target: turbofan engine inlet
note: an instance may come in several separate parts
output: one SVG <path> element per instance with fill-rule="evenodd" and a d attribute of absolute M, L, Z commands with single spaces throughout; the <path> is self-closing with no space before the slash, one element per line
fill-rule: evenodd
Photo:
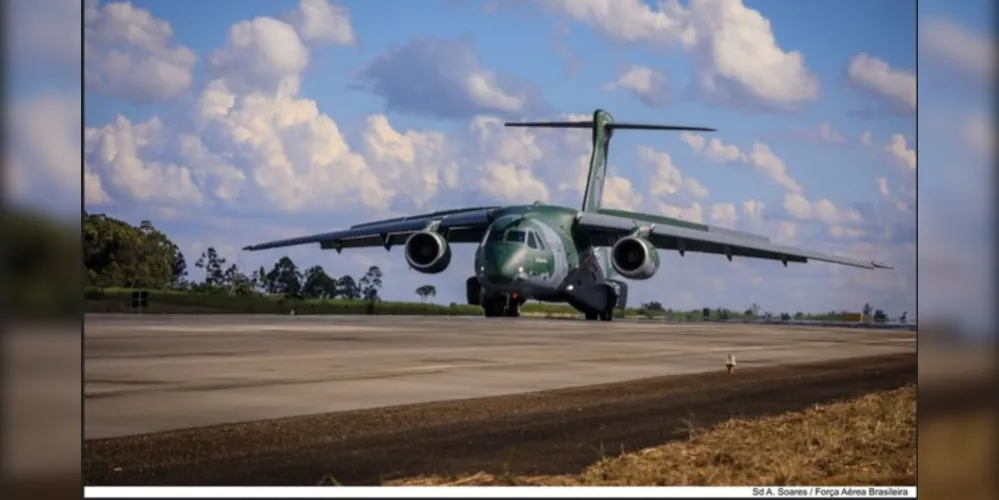
<path fill-rule="evenodd" d="M 636 236 L 627 236 L 617 241 L 611 249 L 612 265 L 617 273 L 629 279 L 642 280 L 650 278 L 656 274 L 660 263 L 657 249 L 648 241 Z"/>
<path fill-rule="evenodd" d="M 420 272 L 428 274 L 435 274 L 444 271 L 449 265 L 451 258 L 451 251 L 448 242 L 438 233 L 430 231 L 421 231 L 414 233 L 407 238 L 404 251 L 407 263 L 414 269 Z"/>

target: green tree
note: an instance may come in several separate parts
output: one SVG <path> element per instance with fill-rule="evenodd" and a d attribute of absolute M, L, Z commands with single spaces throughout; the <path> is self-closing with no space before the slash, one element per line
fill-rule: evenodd
<path fill-rule="evenodd" d="M 315 265 L 306 270 L 305 275 L 305 282 L 302 289 L 302 295 L 305 297 L 327 299 L 333 298 L 337 296 L 337 284 L 336 280 L 329 276 L 321 266 Z"/>
<path fill-rule="evenodd" d="M 350 300 L 355 300 L 359 299 L 361 295 L 359 287 L 351 275 L 344 275 L 338 279 L 336 285 L 340 295 L 345 299 Z"/>
<path fill-rule="evenodd" d="M 204 285 L 208 288 L 215 288 L 225 285 L 225 269 L 226 259 L 220 256 L 214 247 L 210 247 L 203 252 L 200 258 L 196 261 L 195 266 L 205 272 Z"/>
<path fill-rule="evenodd" d="M 874 322 L 883 323 L 887 321 L 887 316 L 885 312 L 881 309 L 877 309 L 874 311 L 873 318 Z"/>
<path fill-rule="evenodd" d="M 641 309 L 647 310 L 649 311 L 660 312 L 664 311 L 663 305 L 657 301 L 646 302 L 641 304 Z"/>
<path fill-rule="evenodd" d="M 252 273 L 252 282 L 255 288 L 256 289 L 262 292 L 267 292 L 269 288 L 267 278 L 267 273 L 264 266 L 260 266 L 257 270 Z"/>
<path fill-rule="evenodd" d="M 245 295 L 253 294 L 254 290 L 253 284 L 250 278 L 246 276 L 243 272 L 239 270 L 236 264 L 231 264 L 226 270 L 223 276 L 223 282 L 228 288 L 230 294 Z"/>
<path fill-rule="evenodd" d="M 358 285 L 360 289 L 361 295 L 365 300 L 374 301 L 379 300 L 379 291 L 382 286 L 382 280 L 383 274 L 378 266 L 371 266 L 363 277 L 359 280 Z"/>
<path fill-rule="evenodd" d="M 185 257 L 178 247 L 171 243 L 172 249 L 171 270 L 172 268 L 172 281 L 171 285 L 177 288 L 184 288 L 187 286 L 186 279 L 188 274 L 187 269 L 187 265 Z"/>
<path fill-rule="evenodd" d="M 178 248 L 166 235 L 155 228 L 151 222 L 143 221 L 136 227 L 105 215 L 84 213 L 82 222 L 83 244 L 83 259 L 88 284 L 103 287 L 122 287 L 158 289 L 177 283 L 179 268 L 177 260 Z"/>
<path fill-rule="evenodd" d="M 421 286 L 416 289 L 415 293 L 421 298 L 421 302 L 425 302 L 428 297 L 435 297 L 437 293 L 436 287 L 432 285 L 427 284 Z"/>
<path fill-rule="evenodd" d="M 297 266 L 289 257 L 285 256 L 277 261 L 273 268 L 266 276 L 268 284 L 268 292 L 274 294 L 281 294 L 289 296 L 295 296 L 300 295 L 302 288 L 302 275 Z"/>

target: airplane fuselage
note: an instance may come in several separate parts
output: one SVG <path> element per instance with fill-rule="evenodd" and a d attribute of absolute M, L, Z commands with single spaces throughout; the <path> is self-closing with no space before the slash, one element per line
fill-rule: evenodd
<path fill-rule="evenodd" d="M 522 303 L 529 299 L 552 302 L 567 302 L 587 314 L 597 315 L 613 308 L 621 294 L 621 283 L 610 279 L 613 273 L 604 249 L 593 247 L 585 234 L 575 234 L 573 229 L 578 210 L 565 207 L 535 204 L 526 206 L 514 206 L 503 209 L 489 227 L 475 252 L 473 277 L 468 280 L 468 302 L 484 306 L 489 315 L 516 316 Z M 607 302 L 612 299 L 615 303 L 609 307 Z"/>

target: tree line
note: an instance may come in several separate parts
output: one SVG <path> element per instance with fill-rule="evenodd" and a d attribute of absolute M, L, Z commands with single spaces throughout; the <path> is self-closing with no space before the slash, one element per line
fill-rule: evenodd
<path fill-rule="evenodd" d="M 739 316 L 736 312 L 726 308 L 704 308 L 699 310 L 685 311 L 675 311 L 671 308 L 665 308 L 659 301 L 651 301 L 640 304 L 639 311 L 647 315 L 663 315 L 668 317 L 679 316 L 693 316 L 700 315 L 706 318 L 713 315 L 721 319 Z M 751 318 L 763 318 L 768 320 L 778 317 L 783 321 L 798 320 L 842 320 L 852 315 L 847 311 L 832 311 L 822 314 L 814 314 L 799 312 L 792 314 L 783 312 L 778 315 L 771 312 L 761 312 L 758 304 L 754 303 L 741 314 L 742 317 Z M 884 323 L 890 319 L 883 309 L 876 309 L 869 303 L 865 303 L 860 314 L 863 321 L 867 322 Z M 907 324 L 907 312 L 904 312 L 896 319 L 903 324 Z"/>
<path fill-rule="evenodd" d="M 84 269 L 87 285 L 104 288 L 118 287 L 160 290 L 167 289 L 214 293 L 247 294 L 269 294 L 300 298 L 367 300 L 380 300 L 379 293 L 383 284 L 383 273 L 378 266 L 371 266 L 358 280 L 348 274 L 334 279 L 319 264 L 303 270 L 290 258 L 283 255 L 269 270 L 262 266 L 248 273 L 226 259 L 213 247 L 207 248 L 194 262 L 193 266 L 205 274 L 201 281 L 189 277 L 187 258 L 176 244 L 164 233 L 146 219 L 136 226 L 103 214 L 90 214 L 84 211 L 82 220 Z"/>

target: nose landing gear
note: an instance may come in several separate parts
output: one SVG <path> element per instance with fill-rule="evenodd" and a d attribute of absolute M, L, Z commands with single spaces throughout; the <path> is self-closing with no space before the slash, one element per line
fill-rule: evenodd
<path fill-rule="evenodd" d="M 522 301 L 517 297 L 513 295 L 496 295 L 484 297 L 482 305 L 486 317 L 520 317 Z"/>

